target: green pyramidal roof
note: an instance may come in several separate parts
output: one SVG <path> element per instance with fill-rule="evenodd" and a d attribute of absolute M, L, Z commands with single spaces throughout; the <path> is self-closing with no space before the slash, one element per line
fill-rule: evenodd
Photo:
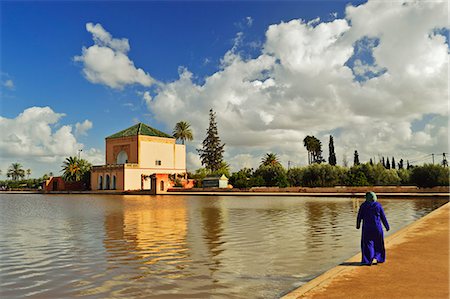
<path fill-rule="evenodd" d="M 116 133 L 105 138 L 116 138 L 132 136 L 141 135 L 153 136 L 157 137 L 170 138 L 174 138 L 174 137 L 158 130 L 151 127 L 143 123 L 138 123 L 138 124 Z"/>

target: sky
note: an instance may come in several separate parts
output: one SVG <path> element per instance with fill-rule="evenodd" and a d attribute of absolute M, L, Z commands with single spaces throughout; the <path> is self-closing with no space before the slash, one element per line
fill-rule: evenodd
<path fill-rule="evenodd" d="M 358 150 L 360 161 L 377 160 L 382 156 L 408 160 L 413 164 L 431 163 L 433 153 L 437 164 L 449 150 L 449 85 L 448 66 L 449 44 L 448 1 L 159 1 L 97 1 L 93 2 L 1 1 L 0 6 L 0 178 L 4 178 L 9 164 L 19 162 L 36 177 L 52 171 L 57 176 L 66 157 L 80 154 L 95 165 L 104 164 L 104 137 L 141 122 L 170 134 L 178 121 L 188 121 L 195 139 L 187 143 L 187 169 L 192 172 L 201 167 L 197 151 L 206 135 L 209 109 L 215 110 L 220 139 L 226 144 L 224 158 L 234 172 L 244 167 L 257 167 L 265 153 L 277 153 L 284 167 L 307 165 L 307 153 L 302 140 L 309 134 L 321 139 L 324 159 L 328 158 L 329 137 L 333 136 L 338 165 L 352 164 L 354 151 Z"/>

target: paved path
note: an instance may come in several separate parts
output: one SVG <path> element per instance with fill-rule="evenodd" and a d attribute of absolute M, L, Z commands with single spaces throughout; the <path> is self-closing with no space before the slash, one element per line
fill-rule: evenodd
<path fill-rule="evenodd" d="M 371 266 L 359 266 L 360 254 L 353 257 L 346 262 L 334 268 L 283 297 L 282 299 L 307 298 L 324 298 L 328 299 L 339 298 L 414 298 L 421 299 L 442 298 L 449 299 L 449 228 L 450 202 L 385 239 L 387 259 L 385 263 Z"/>

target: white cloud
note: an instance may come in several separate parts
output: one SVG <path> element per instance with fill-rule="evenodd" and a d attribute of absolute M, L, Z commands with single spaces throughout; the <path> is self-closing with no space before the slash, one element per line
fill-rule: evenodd
<path fill-rule="evenodd" d="M 93 125 L 91 121 L 87 120 L 83 121 L 85 122 L 79 123 L 77 122 L 75 125 L 75 135 L 79 136 L 80 135 L 87 135 L 87 131 L 91 129 Z"/>
<path fill-rule="evenodd" d="M 250 27 L 252 26 L 253 22 L 253 18 L 249 16 L 248 16 L 245 18 L 247 26 Z"/>
<path fill-rule="evenodd" d="M 170 126 L 183 118 L 191 123 L 195 137 L 194 144 L 200 144 L 208 124 L 208 111 L 211 107 L 216 111 L 219 133 L 226 146 L 227 158 L 235 169 L 254 163 L 256 167 L 265 151 L 278 153 L 284 164 L 289 160 L 298 165 L 304 165 L 307 156 L 301 141 L 307 135 L 315 135 L 321 139 L 326 157 L 329 133 L 333 134 L 338 158 L 341 162 L 345 153 L 350 161 L 354 150 L 358 150 L 362 160 L 383 155 L 408 157 L 419 153 L 448 152 L 448 78 L 448 47 L 443 36 L 435 33 L 433 29 L 447 27 L 446 2 L 395 2 L 371 1 L 357 7 L 348 6 L 345 19 L 338 19 L 328 22 L 296 20 L 269 26 L 260 56 L 252 59 L 245 59 L 236 51 L 244 36 L 239 32 L 234 41 L 234 46 L 221 59 L 221 69 L 205 79 L 205 83 L 200 85 L 192 81 L 193 74 L 188 69 L 182 69 L 178 80 L 161 86 L 148 107 L 157 119 Z M 362 60 L 353 64 L 353 70 L 346 64 L 355 52 L 355 43 L 365 37 L 378 39 L 378 44 L 368 43 L 373 53 L 374 62 L 370 64 Z M 427 114 L 436 114 L 432 127 L 428 126 L 418 131 L 413 131 L 411 123 Z M 369 71 L 378 75 L 360 83 L 355 80 L 354 74 L 364 74 Z"/>
<path fill-rule="evenodd" d="M 92 35 L 95 44 L 87 48 L 83 47 L 81 56 L 75 56 L 74 60 L 83 64 L 83 72 L 87 80 L 93 83 L 103 84 L 109 87 L 117 89 L 123 89 L 126 85 L 139 84 L 147 87 L 154 83 L 153 78 L 141 68 L 136 68 L 134 64 L 127 55 L 130 47 L 127 39 L 116 39 L 99 24 L 94 25 L 91 23 L 87 23 L 86 28 Z"/>
<path fill-rule="evenodd" d="M 0 150 L 1 154 L 0 165 L 7 167 L 10 163 L 18 161 L 25 165 L 32 168 L 34 175 L 41 175 L 45 172 L 52 171 L 58 175 L 62 163 L 66 157 L 73 156 L 78 154 L 78 150 L 83 149 L 83 153 L 88 153 L 90 157 L 96 157 L 96 149 L 84 149 L 84 145 L 78 142 L 72 131 L 72 126 L 68 125 L 60 125 L 59 121 L 66 114 L 54 112 L 50 107 L 31 107 L 26 109 L 15 118 L 0 117 Z M 93 124 L 87 120 L 78 125 L 78 130 L 85 130 Z"/>
<path fill-rule="evenodd" d="M 10 79 L 9 79 L 5 81 L 3 85 L 7 88 L 10 89 L 14 89 L 15 86 L 13 81 Z"/>

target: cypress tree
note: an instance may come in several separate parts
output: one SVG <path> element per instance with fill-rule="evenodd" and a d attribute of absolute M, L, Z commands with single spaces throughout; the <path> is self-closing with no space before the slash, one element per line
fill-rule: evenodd
<path fill-rule="evenodd" d="M 385 159 L 386 158 L 382 157 L 382 163 L 383 167 L 385 167 L 386 169 Z"/>
<path fill-rule="evenodd" d="M 398 169 L 403 169 L 403 162 L 404 164 L 403 159 L 400 159 L 399 163 L 398 164 Z"/>
<path fill-rule="evenodd" d="M 370 161 L 369 163 L 372 167 L 374 165 L 373 162 L 372 158 L 370 158 Z"/>
<path fill-rule="evenodd" d="M 209 116 L 210 120 L 208 129 L 207 130 L 207 134 L 202 144 L 203 148 L 197 150 L 200 156 L 201 163 L 205 166 L 205 168 L 212 172 L 217 171 L 220 167 L 223 160 L 223 156 L 224 148 L 225 144 L 221 144 L 221 141 L 218 135 L 217 124 L 215 120 L 215 114 L 212 109 L 210 109 Z"/>
<path fill-rule="evenodd" d="M 396 165 L 394 157 L 392 157 L 391 168 L 394 169 L 396 168 Z"/>
<path fill-rule="evenodd" d="M 329 164 L 335 166 L 337 164 L 335 151 L 334 150 L 334 142 L 333 137 L 334 136 L 330 135 L 329 146 L 329 156 L 328 160 Z"/>
<path fill-rule="evenodd" d="M 360 164 L 359 159 L 359 155 L 357 151 L 358 150 L 355 150 L 354 155 L 354 166 L 358 165 Z"/>
<path fill-rule="evenodd" d="M 390 166 L 389 158 L 387 158 L 386 161 L 386 168 L 388 169 L 392 168 Z"/>

